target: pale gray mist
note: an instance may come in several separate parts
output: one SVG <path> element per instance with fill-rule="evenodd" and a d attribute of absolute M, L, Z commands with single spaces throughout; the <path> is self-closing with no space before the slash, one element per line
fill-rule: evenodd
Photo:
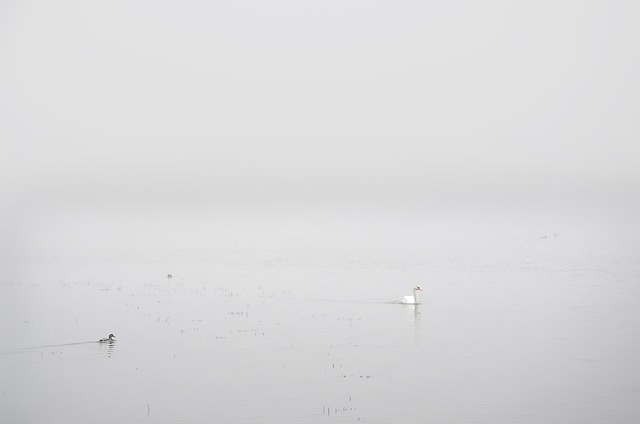
<path fill-rule="evenodd" d="M 629 1 L 448 2 L 388 1 L 263 2 L 147 1 L 6 1 L 0 6 L 0 422 L 153 422 L 300 423 L 331 422 L 636 423 L 640 418 L 640 202 L 640 30 L 640 4 Z M 398 303 L 419 284 L 422 304 L 415 306 Z M 111 333 L 118 338 L 113 344 L 95 342 Z"/>

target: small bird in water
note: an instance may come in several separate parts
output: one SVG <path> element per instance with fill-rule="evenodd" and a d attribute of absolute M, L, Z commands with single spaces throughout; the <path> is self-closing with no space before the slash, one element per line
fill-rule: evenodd
<path fill-rule="evenodd" d="M 168 274 L 167 273 L 167 278 L 172 278 L 173 276 L 174 275 Z"/>
<path fill-rule="evenodd" d="M 114 334 L 108 334 L 110 335 L 106 338 L 103 338 L 98 341 L 101 343 L 107 342 L 111 342 L 115 341 L 115 337 Z"/>

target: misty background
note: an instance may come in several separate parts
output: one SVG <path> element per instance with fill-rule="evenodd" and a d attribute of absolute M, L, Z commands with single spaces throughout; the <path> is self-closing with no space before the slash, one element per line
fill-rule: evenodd
<path fill-rule="evenodd" d="M 481 422 L 494 423 L 638 422 L 640 333 L 640 120 L 640 3 L 633 1 L 321 1 L 74 1 L 0 0 L 0 383 L 0 414 L 9 422 L 177 422 L 317 422 L 330 416 L 334 422 Z M 417 284 L 422 287 L 421 306 L 399 303 Z M 118 343 L 95 343 L 111 332 Z"/>
<path fill-rule="evenodd" d="M 469 211 L 508 207 L 569 206 L 578 215 L 603 205 L 616 212 L 634 212 L 640 183 L 638 114 L 640 106 L 638 23 L 640 6 L 634 1 L 447 2 L 381 1 L 268 2 L 116 1 L 103 2 L 63 1 L 0 1 L 0 186 L 4 226 L 15 229 L 54 211 L 177 208 L 188 211 L 218 210 L 283 211 L 358 210 L 357 216 L 387 209 L 395 213 L 438 208 Z"/>

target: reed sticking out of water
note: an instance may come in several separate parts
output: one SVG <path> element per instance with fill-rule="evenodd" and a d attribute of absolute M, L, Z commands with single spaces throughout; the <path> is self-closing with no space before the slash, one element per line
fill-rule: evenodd
<path fill-rule="evenodd" d="M 150 414 L 150 407 L 149 402 L 147 405 L 148 409 L 147 416 L 151 415 Z"/>

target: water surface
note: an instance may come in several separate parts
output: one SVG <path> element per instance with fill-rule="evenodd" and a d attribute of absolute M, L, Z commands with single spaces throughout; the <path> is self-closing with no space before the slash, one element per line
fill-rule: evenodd
<path fill-rule="evenodd" d="M 419 225 L 294 227 L 278 222 L 272 226 L 212 220 L 95 218 L 83 220 L 60 220 L 42 224 L 1 264 L 5 270 L 1 285 L 3 341 L 0 345 L 0 408 L 4 422 L 216 422 L 237 423 L 394 422 L 565 423 L 636 422 L 640 415 L 640 340 L 639 238 L 633 225 L 569 225 L 565 222 L 513 222 L 423 221 Z M 423 288 L 421 305 L 403 305 L 398 302 L 417 283 Z M 95 342 L 110 333 L 117 335 L 116 343 Z"/>

